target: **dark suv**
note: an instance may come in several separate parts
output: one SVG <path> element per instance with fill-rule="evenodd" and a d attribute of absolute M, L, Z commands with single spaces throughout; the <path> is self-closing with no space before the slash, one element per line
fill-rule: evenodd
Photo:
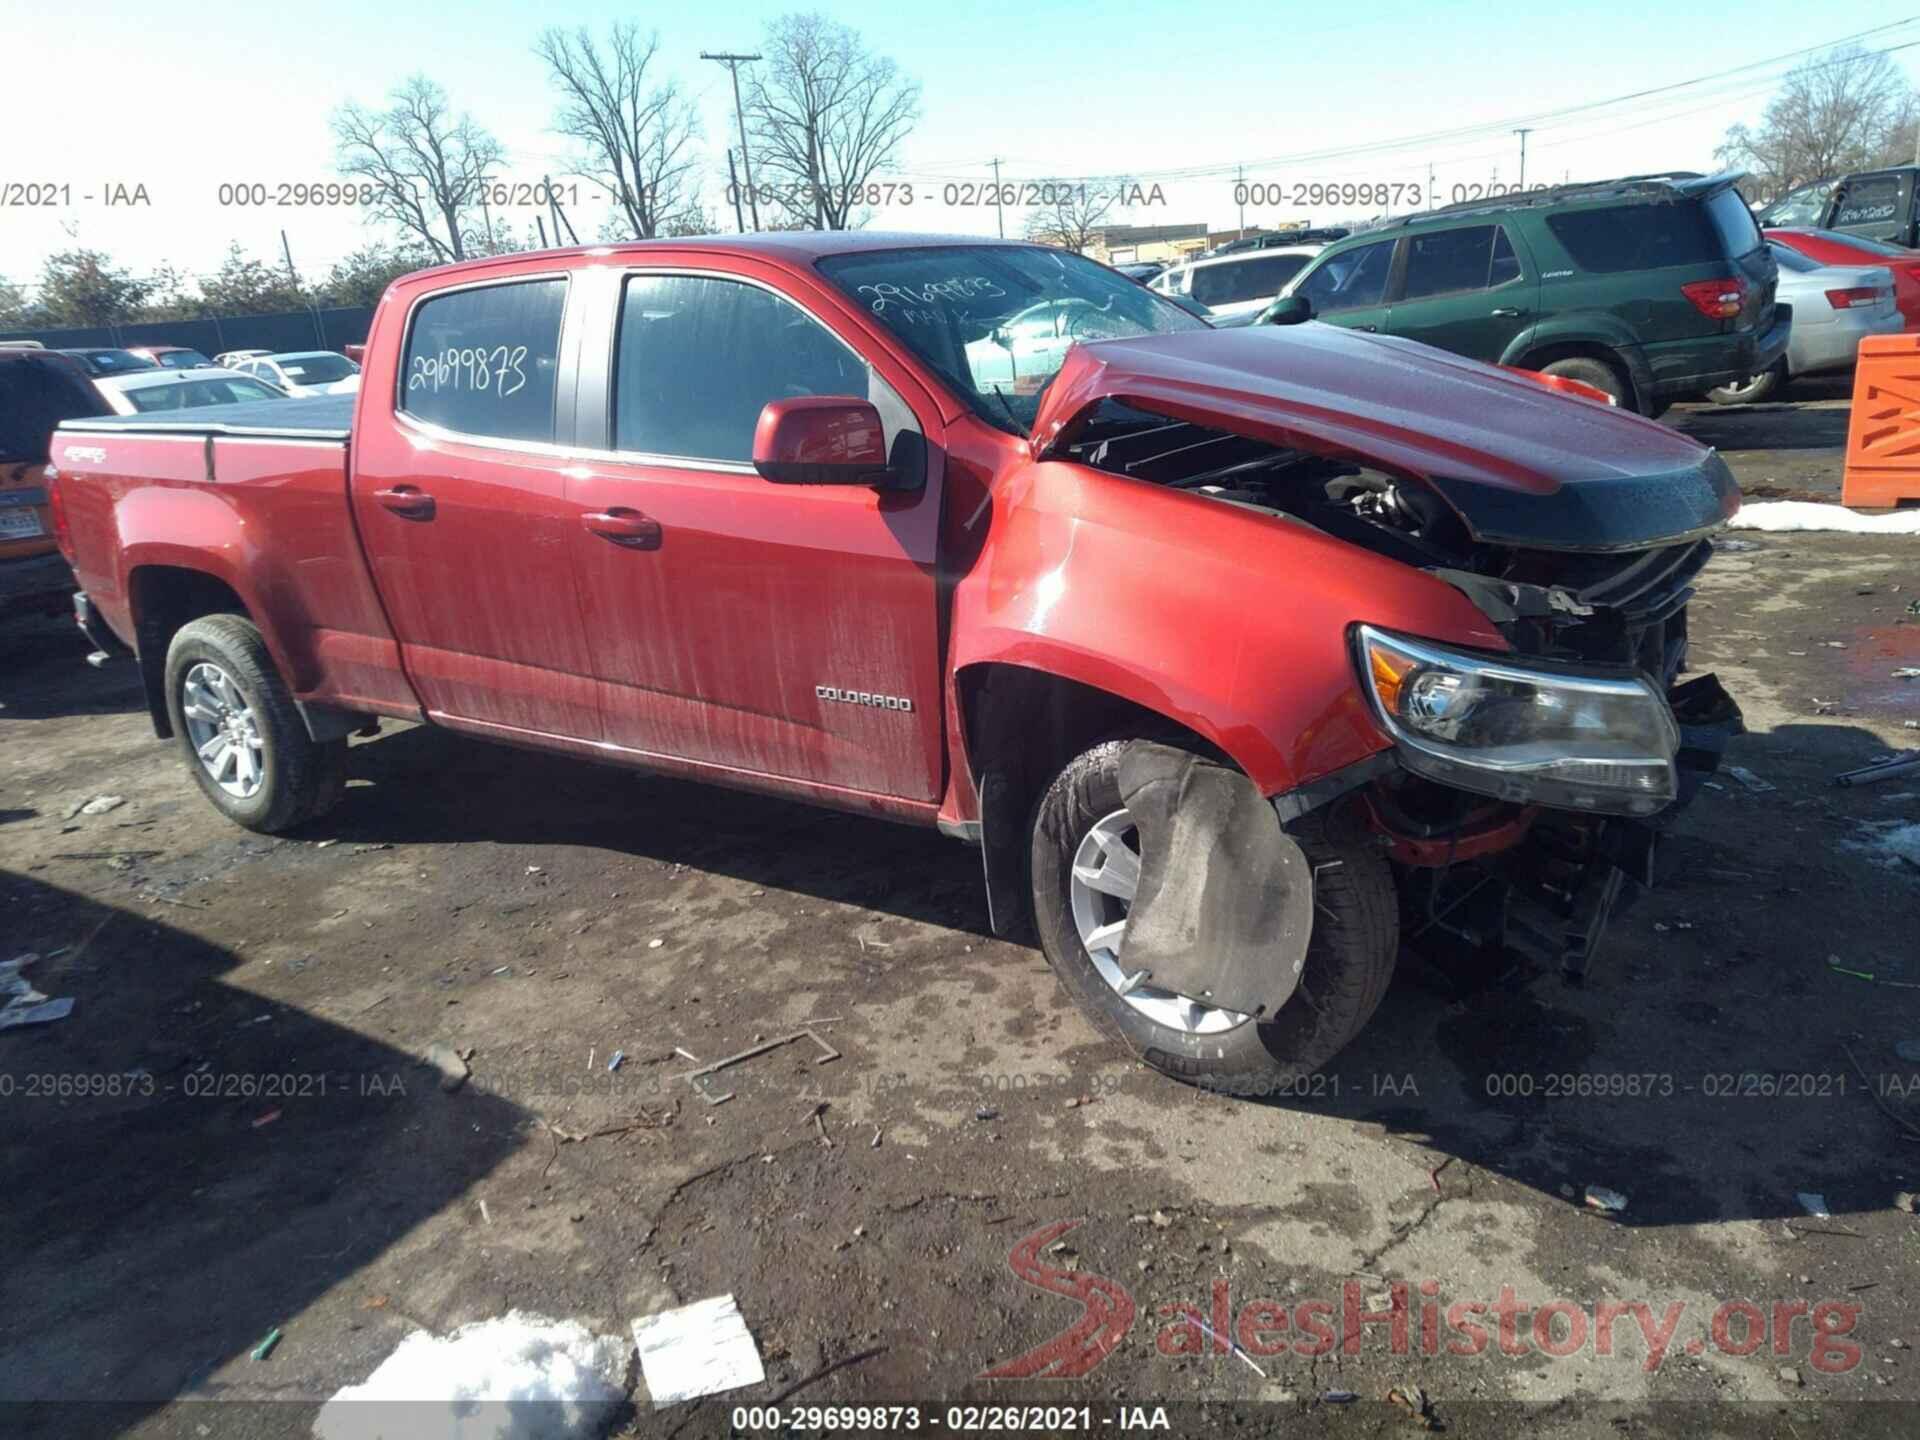
<path fill-rule="evenodd" d="M 1339 325 L 1406 337 L 1483 361 L 1525 367 L 1584 381 L 1645 415 L 1763 371 L 1786 351 L 1791 307 L 1774 305 L 1777 267 L 1730 173 L 1711 177 L 1664 175 L 1558 187 L 1401 217 L 1327 247 L 1284 292 L 1310 300 L 1315 316 Z"/>

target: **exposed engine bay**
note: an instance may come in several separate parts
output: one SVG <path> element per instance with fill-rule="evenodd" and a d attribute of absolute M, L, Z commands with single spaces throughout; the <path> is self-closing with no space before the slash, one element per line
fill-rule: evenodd
<path fill-rule="evenodd" d="M 1679 798 L 1666 812 L 1643 821 L 1582 814 L 1471 794 L 1387 764 L 1340 800 L 1359 809 L 1399 871 L 1404 938 L 1479 952 L 1509 948 L 1579 975 L 1622 894 L 1655 881 L 1658 834 L 1716 767 L 1725 740 L 1740 731 L 1739 710 L 1711 675 L 1680 682 L 1687 658 L 1687 605 L 1713 545 L 1701 534 L 1646 545 L 1595 549 L 1502 543 L 1479 533 L 1443 485 L 1146 412 L 1109 399 L 1091 417 L 1067 453 L 1079 463 L 1287 519 L 1433 574 L 1463 591 L 1506 637 L 1518 656 L 1637 671 L 1668 697 L 1681 733 Z"/>

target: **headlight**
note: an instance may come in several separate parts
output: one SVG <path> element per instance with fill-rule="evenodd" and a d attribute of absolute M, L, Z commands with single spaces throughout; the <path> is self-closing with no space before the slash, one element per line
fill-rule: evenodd
<path fill-rule="evenodd" d="M 1363 625 L 1357 628 L 1358 661 L 1364 684 L 1407 769 L 1453 787 L 1519 802 L 1604 813 L 1647 815 L 1662 809 L 1675 797 L 1676 724 L 1666 700 L 1644 680 L 1529 667 L 1390 634 Z"/>

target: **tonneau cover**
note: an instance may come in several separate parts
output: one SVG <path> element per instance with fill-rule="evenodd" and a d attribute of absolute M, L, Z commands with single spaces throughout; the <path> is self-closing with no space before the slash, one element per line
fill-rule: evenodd
<path fill-rule="evenodd" d="M 275 400 L 265 400 L 63 421 L 60 430 L 71 433 L 136 431 L 198 436 L 241 436 L 340 441 L 349 439 L 356 395 L 346 394 Z"/>

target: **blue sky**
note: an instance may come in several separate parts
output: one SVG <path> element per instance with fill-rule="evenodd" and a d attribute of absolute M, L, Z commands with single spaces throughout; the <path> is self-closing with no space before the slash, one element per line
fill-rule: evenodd
<path fill-rule="evenodd" d="M 919 9 L 862 1 L 821 6 L 922 82 L 924 117 L 900 157 L 919 203 L 876 217 L 885 226 L 993 233 L 993 208 L 943 206 L 947 183 L 988 177 L 996 155 L 1008 180 L 1248 165 L 1249 181 L 1425 184 L 1430 164 L 1441 200 L 1457 185 L 1516 178 L 1519 142 L 1500 124 L 1714 73 L 1908 18 L 1900 3 L 1818 8 L 1772 0 L 1695 10 L 1664 3 L 1435 4 L 1385 0 L 1359 7 L 1238 7 L 1153 0 L 1127 8 L 1043 0 Z M 71 184 L 72 207 L 0 211 L 0 278 L 30 282 L 47 252 L 77 242 L 108 250 L 139 271 L 169 261 L 192 273 L 215 269 L 232 238 L 264 257 L 277 256 L 284 225 L 298 266 L 318 273 L 368 234 L 351 211 L 221 209 L 220 182 L 331 179 L 330 111 L 349 97 L 373 104 L 413 69 L 426 71 L 507 145 L 511 181 L 565 170 L 567 145 L 549 131 L 554 99 L 530 44 L 541 27 L 633 19 L 660 32 L 663 56 L 699 104 L 709 164 L 706 201 L 726 226 L 724 147 L 735 140 L 726 71 L 697 57 L 702 49 L 754 50 L 764 21 L 792 7 L 721 0 L 651 12 L 616 3 L 436 6 L 333 0 L 296 9 L 121 0 L 52 8 L 32 0 L 0 0 L 0 31 L 9 37 L 9 130 L 0 179 Z M 1527 172 L 1535 180 L 1711 166 L 1713 148 L 1730 123 L 1757 118 L 1787 61 L 1717 83 L 1534 123 Z M 1236 224 L 1232 173 L 1159 180 L 1164 201 L 1116 219 Z M 112 209 L 78 200 L 112 182 L 146 185 L 150 208 Z M 1288 159 L 1476 126 L 1495 129 L 1354 155 Z M 1335 218 L 1338 209 L 1253 205 L 1248 223 Z M 1871 43 L 1920 43 L 1920 19 Z M 584 238 L 601 213 L 584 202 L 574 221 Z M 1920 47 L 1893 57 L 1920 79 Z"/>

